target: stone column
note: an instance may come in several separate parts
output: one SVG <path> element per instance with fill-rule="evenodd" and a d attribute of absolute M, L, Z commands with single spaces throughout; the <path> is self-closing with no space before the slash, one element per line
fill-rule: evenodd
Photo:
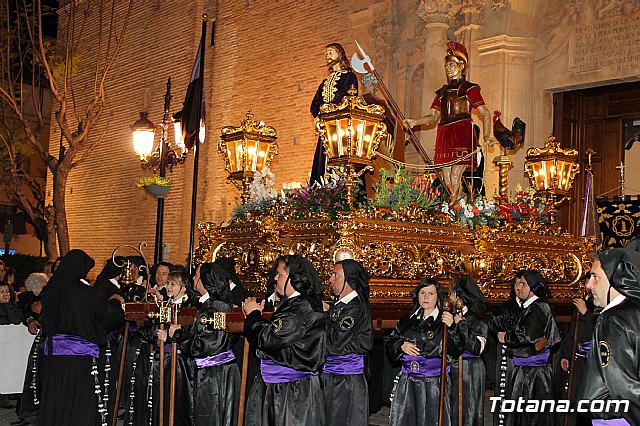
<path fill-rule="evenodd" d="M 424 53 L 424 83 L 422 89 L 422 115 L 429 114 L 431 104 L 433 100 L 435 91 L 446 84 L 446 75 L 444 69 L 444 58 L 446 54 L 446 45 L 450 23 L 455 17 L 462 5 L 462 0 L 421 0 L 420 4 L 416 13 L 424 22 L 426 33 Z M 432 159 L 435 144 L 436 134 L 434 126 L 433 131 L 424 131 L 419 132 L 420 141 Z"/>
<path fill-rule="evenodd" d="M 473 81 L 480 84 L 485 102 L 490 111 L 498 110 L 502 112 L 501 121 L 507 128 L 511 128 L 513 119 L 517 116 L 524 120 L 529 128 L 534 125 L 533 118 L 532 92 L 533 70 L 533 47 L 534 39 L 527 37 L 513 37 L 505 35 L 493 37 L 476 41 L 478 56 L 475 60 L 477 72 Z M 492 164 L 493 159 L 501 153 L 501 147 L 497 144 L 485 154 L 485 184 L 488 196 L 492 196 L 498 187 L 498 168 Z M 526 149 L 523 147 L 514 153 L 509 153 L 514 163 L 514 167 L 509 173 L 509 188 L 512 193 L 517 184 L 522 183 L 526 188 L 526 182 L 524 176 L 524 158 Z M 530 142 L 525 137 L 525 145 L 529 146 Z"/>

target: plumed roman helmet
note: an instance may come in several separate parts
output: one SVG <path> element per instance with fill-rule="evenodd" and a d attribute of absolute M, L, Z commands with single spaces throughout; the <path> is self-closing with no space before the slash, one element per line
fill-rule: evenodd
<path fill-rule="evenodd" d="M 467 70 L 468 64 L 468 54 L 465 46 L 458 42 L 452 41 L 447 41 L 447 54 L 445 57 L 445 63 L 448 61 L 454 61 L 462 66 L 462 75 L 466 77 Z"/>
<path fill-rule="evenodd" d="M 341 265 L 343 268 L 345 280 L 353 290 L 355 290 L 362 299 L 367 303 L 369 303 L 369 283 L 370 275 L 361 263 L 352 259 L 346 259 L 335 263 Z"/>

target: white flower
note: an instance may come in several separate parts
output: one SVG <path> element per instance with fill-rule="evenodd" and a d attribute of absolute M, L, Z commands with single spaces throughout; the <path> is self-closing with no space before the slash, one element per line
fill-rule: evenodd
<path fill-rule="evenodd" d="M 464 213 L 464 216 L 468 218 L 473 218 L 474 216 L 473 209 L 472 211 L 472 206 L 467 204 L 468 205 L 463 205 L 463 207 L 462 209 Z"/>

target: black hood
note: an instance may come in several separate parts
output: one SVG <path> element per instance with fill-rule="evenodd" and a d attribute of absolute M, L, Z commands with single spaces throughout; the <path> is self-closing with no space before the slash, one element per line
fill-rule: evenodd
<path fill-rule="evenodd" d="M 466 307 L 471 311 L 480 316 L 483 316 L 487 307 L 487 302 L 482 292 L 476 282 L 472 279 L 468 277 L 462 277 L 457 279 L 453 289 L 459 297 L 463 300 Z"/>
<path fill-rule="evenodd" d="M 204 287 L 207 291 L 211 299 L 221 301 L 232 305 L 232 296 L 229 284 L 230 274 L 225 268 L 215 263 L 203 263 L 200 268 L 200 277 Z"/>
<path fill-rule="evenodd" d="M 299 255 L 288 255 L 283 257 L 283 261 L 288 269 L 289 281 L 294 289 L 303 295 L 308 296 L 322 296 L 324 289 L 318 272 L 309 260 Z"/>
<path fill-rule="evenodd" d="M 343 267 L 345 282 L 348 283 L 351 288 L 356 291 L 361 298 L 367 303 L 369 303 L 369 283 L 370 275 L 361 263 L 352 259 L 346 259 L 336 263 L 339 264 Z"/>
<path fill-rule="evenodd" d="M 540 298 L 545 300 L 550 299 L 551 295 L 549 288 L 546 282 L 538 270 L 526 270 L 518 274 L 519 277 L 524 277 L 531 290 L 534 294 Z"/>
<path fill-rule="evenodd" d="M 598 254 L 598 258 L 612 287 L 636 304 L 640 303 L 640 253 L 631 249 L 623 248 L 616 248 L 607 250 Z"/>
<path fill-rule="evenodd" d="M 236 261 L 232 258 L 226 257 L 222 257 L 215 260 L 214 263 L 219 265 L 223 267 L 229 274 L 231 281 L 238 286 L 243 286 L 241 281 L 239 277 L 236 272 Z"/>

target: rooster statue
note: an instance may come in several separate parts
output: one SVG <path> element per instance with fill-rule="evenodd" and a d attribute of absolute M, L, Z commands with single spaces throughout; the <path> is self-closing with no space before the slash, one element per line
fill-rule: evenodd
<path fill-rule="evenodd" d="M 500 111 L 496 110 L 493 117 L 493 134 L 496 139 L 504 149 L 504 153 L 506 156 L 508 150 L 514 150 L 520 147 L 524 142 L 526 124 L 518 117 L 513 120 L 512 129 L 510 130 L 504 126 L 500 119 L 501 113 Z"/>

